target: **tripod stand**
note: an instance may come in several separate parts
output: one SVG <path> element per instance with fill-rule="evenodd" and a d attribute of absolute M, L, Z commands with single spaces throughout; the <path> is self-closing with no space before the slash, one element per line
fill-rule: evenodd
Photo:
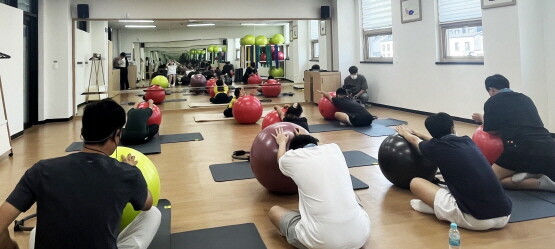
<path fill-rule="evenodd" d="M 91 62 L 91 68 L 88 85 L 87 92 L 82 93 L 81 95 L 85 95 L 98 94 L 98 100 L 101 100 L 101 94 L 106 94 L 107 92 L 105 87 L 103 91 L 100 90 L 99 79 L 99 71 L 103 72 L 102 73 L 102 86 L 106 87 L 105 83 L 104 72 L 103 63 L 103 59 L 100 54 L 94 53 L 92 57 L 89 59 Z M 95 81 L 96 91 L 90 91 L 92 78 L 93 78 L 93 71 L 95 74 Z M 89 98 L 87 96 L 86 100 L 87 104 L 89 102 Z"/>

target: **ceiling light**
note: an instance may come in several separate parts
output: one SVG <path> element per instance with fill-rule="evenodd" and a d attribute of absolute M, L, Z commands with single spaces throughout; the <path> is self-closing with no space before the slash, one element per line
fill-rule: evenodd
<path fill-rule="evenodd" d="M 154 25 L 125 25 L 126 28 L 156 28 L 156 26 Z"/>
<path fill-rule="evenodd" d="M 152 23 L 155 21 L 153 20 L 119 20 L 119 22 L 124 23 Z"/>
<path fill-rule="evenodd" d="M 266 26 L 269 24 L 263 23 L 241 23 L 242 26 Z"/>
<path fill-rule="evenodd" d="M 192 27 L 205 26 L 213 26 L 216 24 L 212 23 L 200 23 L 196 24 L 187 24 L 188 27 Z"/>

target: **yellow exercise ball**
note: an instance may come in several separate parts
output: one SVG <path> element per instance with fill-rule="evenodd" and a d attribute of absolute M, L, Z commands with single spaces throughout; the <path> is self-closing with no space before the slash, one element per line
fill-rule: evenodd
<path fill-rule="evenodd" d="M 141 172 L 147 184 L 147 187 L 151 194 L 153 199 L 153 206 L 157 205 L 159 200 L 160 192 L 160 180 L 158 172 L 155 166 L 149 158 L 140 152 L 131 148 L 120 146 L 119 145 L 111 156 L 121 162 L 122 160 L 122 156 L 126 156 L 129 154 L 135 156 L 135 160 L 138 162 L 136 166 Z M 122 230 L 133 221 L 140 211 L 135 211 L 131 204 L 128 202 L 123 211 L 120 226 L 120 231 Z"/>

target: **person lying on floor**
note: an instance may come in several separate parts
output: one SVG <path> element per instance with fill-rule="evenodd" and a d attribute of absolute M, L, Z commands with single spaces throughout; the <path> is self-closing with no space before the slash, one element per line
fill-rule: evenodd
<path fill-rule="evenodd" d="M 494 228 L 502 228 L 508 223 L 512 209 L 512 203 L 505 193 L 484 155 L 468 136 L 456 136 L 452 117 L 444 112 L 429 116 L 425 121 L 425 126 L 431 136 L 412 130 L 404 125 L 396 128 L 397 132 L 422 153 L 423 157 L 437 165 L 443 177 L 448 188 L 442 188 L 424 179 L 417 177 L 410 182 L 410 190 L 418 199 L 411 200 L 410 205 L 417 211 L 430 214 L 435 214 L 438 219 L 457 223 L 461 227 L 473 230 L 486 230 Z"/>
<path fill-rule="evenodd" d="M 358 127 L 363 126 L 370 126 L 374 118 L 365 107 L 360 104 L 355 100 L 351 97 L 349 97 L 346 89 L 342 88 L 338 88 L 336 91 L 336 97 L 332 97 L 329 93 L 321 91 L 317 91 L 320 93 L 326 98 L 334 104 L 340 111 L 335 113 L 335 118 L 342 123 L 352 126 Z"/>
<path fill-rule="evenodd" d="M 298 103 L 294 103 L 293 105 L 285 105 L 282 107 L 278 105 L 274 106 L 274 109 L 278 114 L 282 122 L 290 122 L 298 125 L 309 131 L 308 121 L 307 121 L 306 117 L 301 117 L 303 110 L 302 106 Z M 285 114 L 282 109 L 286 109 L 286 110 Z"/>
<path fill-rule="evenodd" d="M 148 125 L 147 122 L 151 116 L 153 112 L 153 100 L 149 98 L 148 103 L 148 108 L 140 109 L 138 107 L 140 103 L 138 101 L 134 106 L 134 108 L 130 109 L 127 113 L 127 122 L 122 134 L 121 139 L 122 144 L 127 145 L 133 145 L 140 144 L 148 142 L 151 138 L 157 134 L 159 130 L 159 124 L 154 124 Z"/>

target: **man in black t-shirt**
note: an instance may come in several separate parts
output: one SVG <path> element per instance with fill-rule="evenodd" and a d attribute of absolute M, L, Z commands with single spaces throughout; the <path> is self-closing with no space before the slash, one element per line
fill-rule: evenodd
<path fill-rule="evenodd" d="M 147 125 L 147 121 L 151 116 L 153 112 L 153 100 L 149 98 L 148 103 L 148 108 L 140 109 L 138 107 L 141 102 L 137 102 L 134 107 L 128 111 L 127 116 L 127 121 L 126 126 L 123 130 L 123 133 L 121 139 L 122 144 L 127 145 L 131 145 L 140 144 L 148 142 L 151 138 L 157 134 L 159 129 L 159 125 L 155 124 Z"/>
<path fill-rule="evenodd" d="M 504 145 L 504 151 L 492 167 L 497 177 L 505 188 L 516 189 L 537 189 L 555 192 L 555 142 L 544 125 L 532 100 L 524 94 L 511 91 L 508 79 L 501 75 L 496 74 L 485 79 L 485 87 L 490 97 L 484 105 L 484 114 L 474 113 L 472 117 L 476 122 L 483 123 L 483 131 L 497 134 L 502 138 Z"/>
<path fill-rule="evenodd" d="M 147 248 L 158 229 L 161 216 L 159 210 L 152 206 L 153 200 L 144 178 L 136 165 L 134 156 L 121 154 L 122 163 L 110 157 L 118 145 L 122 128 L 125 123 L 125 111 L 114 101 L 106 99 L 86 106 L 82 120 L 81 134 L 84 141 L 83 149 L 79 152 L 64 156 L 40 161 L 27 170 L 13 191 L 0 207 L 0 248 L 5 249 L 19 248 L 17 243 L 11 239 L 7 228 L 21 212 L 27 211 L 33 204 L 37 202 L 37 225 L 30 237 L 30 243 L 35 249 L 68 248 L 93 249 L 104 248 L 108 249 L 125 248 Z M 144 210 L 124 230 L 118 233 L 123 209 L 127 203 L 131 203 L 135 210 Z"/>
<path fill-rule="evenodd" d="M 448 189 L 442 188 L 424 179 L 417 177 L 410 182 L 410 189 L 418 199 L 411 200 L 410 204 L 415 210 L 426 213 L 435 214 L 438 219 L 457 223 L 461 227 L 473 230 L 485 230 L 504 227 L 507 223 L 512 210 L 512 205 L 486 159 L 471 139 L 467 136 L 459 137 L 455 135 L 453 120 L 451 116 L 445 113 L 438 113 L 427 118 L 425 122 L 426 128 L 432 136 L 426 135 L 403 126 L 396 127 L 397 132 L 422 153 L 423 157 L 433 162 L 440 169 Z"/>
<path fill-rule="evenodd" d="M 335 112 L 335 119 L 345 124 L 356 127 L 372 125 L 373 117 L 366 108 L 362 106 L 353 99 L 347 95 L 346 89 L 342 88 L 338 88 L 336 91 L 336 97 L 332 97 L 329 93 L 321 91 L 317 91 L 320 93 L 326 98 L 332 102 L 341 112 Z"/>
<path fill-rule="evenodd" d="M 345 78 L 342 88 L 346 89 L 349 92 L 347 93 L 352 95 L 352 97 L 359 101 L 363 104 L 367 105 L 366 104 L 369 98 L 369 96 L 367 92 L 368 88 L 367 82 L 364 76 L 358 73 L 358 68 L 355 66 L 350 66 L 349 71 L 350 75 Z"/>
<path fill-rule="evenodd" d="M 256 64 L 255 62 L 251 62 L 249 67 L 245 70 L 245 72 L 243 76 L 243 82 L 244 84 L 248 84 L 248 79 L 252 74 L 256 74 L 257 73 Z"/>

